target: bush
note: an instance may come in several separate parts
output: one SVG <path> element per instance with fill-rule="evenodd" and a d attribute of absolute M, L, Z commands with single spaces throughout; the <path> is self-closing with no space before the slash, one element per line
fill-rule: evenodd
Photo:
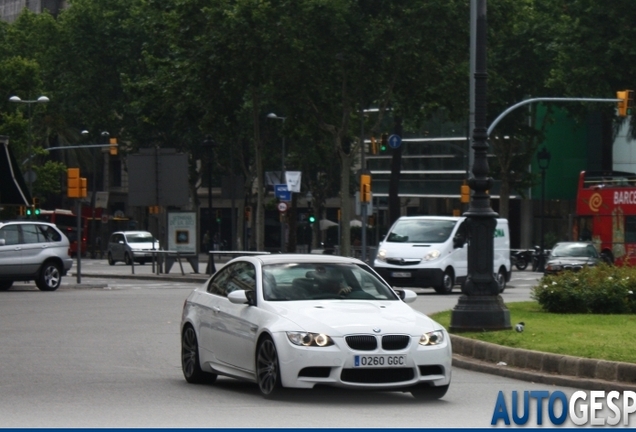
<path fill-rule="evenodd" d="M 532 298 L 538 302 L 544 311 L 555 313 L 583 313 L 606 314 L 621 314 L 636 313 L 636 272 L 636 268 L 630 267 L 618 267 L 602 264 L 595 267 L 585 268 L 577 272 L 571 272 L 567 271 L 557 275 L 544 276 L 539 282 L 538 286 L 533 289 Z"/>

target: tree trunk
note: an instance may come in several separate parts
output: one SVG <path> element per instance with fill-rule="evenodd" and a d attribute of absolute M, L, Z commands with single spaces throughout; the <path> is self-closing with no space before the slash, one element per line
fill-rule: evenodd
<path fill-rule="evenodd" d="M 260 139 L 260 99 L 256 90 L 252 90 L 252 95 L 254 134 L 254 144 L 255 156 L 256 174 L 257 204 L 255 209 L 256 217 L 254 229 L 256 236 L 256 251 L 265 251 L 264 238 L 264 188 L 263 181 L 264 177 L 262 159 L 262 143 Z"/>
<path fill-rule="evenodd" d="M 350 179 L 351 153 L 348 154 L 344 152 L 338 141 L 335 147 L 339 149 L 338 151 L 341 163 L 341 186 L 340 190 L 341 206 L 341 222 L 340 245 L 340 256 L 351 256 L 351 237 L 350 232 L 351 210 Z M 339 137 L 335 138 L 339 141 Z"/>

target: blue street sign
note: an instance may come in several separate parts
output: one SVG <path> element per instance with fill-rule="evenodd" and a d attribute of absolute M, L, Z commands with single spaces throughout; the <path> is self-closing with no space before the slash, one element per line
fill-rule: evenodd
<path fill-rule="evenodd" d="M 274 186 L 275 188 L 275 197 L 282 201 L 291 201 L 291 193 L 288 189 L 286 184 L 278 184 Z"/>
<path fill-rule="evenodd" d="M 396 149 L 400 147 L 402 139 L 399 135 L 393 134 L 391 135 L 390 135 L 388 139 L 388 143 L 391 148 Z"/>

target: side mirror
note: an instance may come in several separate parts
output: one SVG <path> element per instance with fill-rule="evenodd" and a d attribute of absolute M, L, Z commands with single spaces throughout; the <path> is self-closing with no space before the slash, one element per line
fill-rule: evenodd
<path fill-rule="evenodd" d="M 395 290 L 398 295 L 403 302 L 407 303 L 411 303 L 415 301 L 417 297 L 417 295 L 414 291 L 410 290 L 398 289 L 399 290 Z"/>
<path fill-rule="evenodd" d="M 465 242 L 463 238 L 457 236 L 453 238 L 453 247 L 456 248 L 460 248 L 464 246 Z"/>
<path fill-rule="evenodd" d="M 235 290 L 228 294 L 228 299 L 231 303 L 236 304 L 244 304 L 253 305 L 253 301 L 250 299 L 252 293 L 244 290 Z"/>

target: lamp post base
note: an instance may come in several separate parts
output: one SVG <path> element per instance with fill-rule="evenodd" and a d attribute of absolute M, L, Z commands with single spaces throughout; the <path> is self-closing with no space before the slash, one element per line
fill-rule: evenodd
<path fill-rule="evenodd" d="M 451 313 L 450 331 L 457 332 L 508 330 L 512 328 L 510 322 L 510 313 L 505 305 L 501 296 L 473 296 L 461 295 L 457 304 L 453 309 Z"/>

